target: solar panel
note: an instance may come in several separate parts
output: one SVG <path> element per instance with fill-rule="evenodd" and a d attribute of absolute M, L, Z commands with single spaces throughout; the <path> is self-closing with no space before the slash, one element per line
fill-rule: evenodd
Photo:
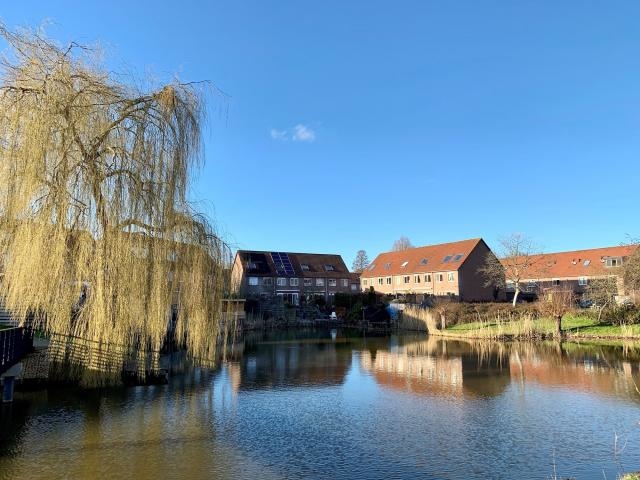
<path fill-rule="evenodd" d="M 278 275 L 284 276 L 287 275 L 294 275 L 295 273 L 289 257 L 287 253 L 283 252 L 271 252 L 272 259 Z"/>

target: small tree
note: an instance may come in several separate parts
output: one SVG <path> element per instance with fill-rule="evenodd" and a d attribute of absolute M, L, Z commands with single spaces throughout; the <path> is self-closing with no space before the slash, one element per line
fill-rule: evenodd
<path fill-rule="evenodd" d="M 365 250 L 359 250 L 357 253 L 352 265 L 352 271 L 358 273 L 363 272 L 369 265 L 369 260 L 367 254 Z"/>
<path fill-rule="evenodd" d="M 595 304 L 598 309 L 598 321 L 600 321 L 603 311 L 614 303 L 614 298 L 618 291 L 617 284 L 617 279 L 614 277 L 608 277 L 604 278 L 595 278 L 590 280 L 585 292 L 588 299 Z"/>
<path fill-rule="evenodd" d="M 640 291 L 640 245 L 627 260 L 623 267 L 623 273 L 624 285 L 628 292 L 632 292 L 635 298 L 636 291 Z M 639 239 L 635 239 L 633 243 L 638 243 Z"/>
<path fill-rule="evenodd" d="M 555 330 L 554 335 L 558 337 L 562 337 L 562 317 L 573 308 L 575 296 L 573 290 L 549 289 L 544 292 L 542 297 L 538 302 L 538 308 L 542 315 L 550 317 L 555 320 Z"/>
<path fill-rule="evenodd" d="M 498 241 L 500 245 L 497 258 L 491 251 L 486 255 L 485 263 L 477 270 L 485 277 L 485 287 L 504 288 L 508 282 L 514 289 L 513 305 L 515 307 L 518 296 L 521 291 L 521 281 L 530 276 L 534 266 L 542 260 L 533 241 L 523 234 L 515 233 Z"/>
<path fill-rule="evenodd" d="M 451 311 L 452 307 L 452 301 L 451 297 L 447 296 L 438 296 L 433 298 L 432 304 L 432 308 L 439 314 L 440 320 L 440 330 L 445 330 L 447 322 L 447 314 Z"/>
<path fill-rule="evenodd" d="M 393 243 L 392 250 L 393 251 L 403 251 L 409 249 L 414 247 L 409 239 L 409 238 L 403 235 Z"/>

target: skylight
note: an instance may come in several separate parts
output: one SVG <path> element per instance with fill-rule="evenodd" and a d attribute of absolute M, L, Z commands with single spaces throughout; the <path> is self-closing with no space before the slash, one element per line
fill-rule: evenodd
<path fill-rule="evenodd" d="M 586 260 L 584 260 L 583 265 L 584 267 L 585 265 L 585 267 L 590 265 L 591 261 L 588 259 Z"/>
<path fill-rule="evenodd" d="M 376 266 L 375 263 L 372 263 L 369 268 L 370 271 L 375 269 Z"/>
<path fill-rule="evenodd" d="M 460 253 L 461 254 L 456 254 L 453 260 L 455 262 L 457 262 L 461 260 L 461 259 L 464 255 Z"/>
<path fill-rule="evenodd" d="M 402 263 L 401 266 L 402 268 L 403 266 L 403 268 L 407 266 L 408 262 L 409 261 L 406 261 Z"/>
<path fill-rule="evenodd" d="M 391 265 L 391 263 L 389 262 L 384 264 L 384 268 L 387 270 L 390 269 Z"/>
<path fill-rule="evenodd" d="M 426 265 L 428 263 L 428 259 L 427 258 L 423 258 L 420 263 L 422 265 Z"/>
<path fill-rule="evenodd" d="M 443 262 L 444 263 L 449 263 L 453 257 L 452 255 L 448 255 L 444 257 Z"/>

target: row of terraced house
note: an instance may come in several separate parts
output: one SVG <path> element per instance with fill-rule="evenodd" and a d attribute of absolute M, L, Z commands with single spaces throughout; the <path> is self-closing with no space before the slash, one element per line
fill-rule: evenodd
<path fill-rule="evenodd" d="M 409 295 L 418 302 L 429 296 L 446 296 L 469 302 L 505 299 L 515 288 L 507 280 L 505 289 L 497 289 L 488 285 L 480 269 L 493 253 L 482 238 L 465 240 L 380 253 L 362 273 L 350 273 L 340 255 L 239 250 L 236 254 L 232 271 L 232 282 L 235 293 L 243 298 L 279 296 L 295 306 L 304 298 L 321 297 L 330 304 L 337 293 L 356 293 L 372 289 L 378 293 L 396 297 Z M 584 294 L 593 279 L 612 278 L 616 280 L 619 296 L 625 293 L 618 274 L 619 270 L 639 246 L 629 245 L 535 255 L 526 278 L 521 279 L 521 288 L 530 298 L 552 287 L 572 290 L 579 295 Z"/>

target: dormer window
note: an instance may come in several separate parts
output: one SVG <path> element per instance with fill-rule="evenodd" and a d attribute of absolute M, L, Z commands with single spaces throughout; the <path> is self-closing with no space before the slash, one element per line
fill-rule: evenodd
<path fill-rule="evenodd" d="M 325 271 L 330 272 L 335 271 L 335 267 L 333 265 L 327 264 L 328 265 L 324 265 L 324 267 Z"/>
<path fill-rule="evenodd" d="M 301 264 L 301 267 L 302 271 L 309 271 L 310 269 L 309 265 L 305 264 Z"/>
<path fill-rule="evenodd" d="M 609 257 L 605 259 L 605 263 L 606 267 L 617 267 L 622 265 L 622 263 L 621 258 L 617 257 Z"/>

